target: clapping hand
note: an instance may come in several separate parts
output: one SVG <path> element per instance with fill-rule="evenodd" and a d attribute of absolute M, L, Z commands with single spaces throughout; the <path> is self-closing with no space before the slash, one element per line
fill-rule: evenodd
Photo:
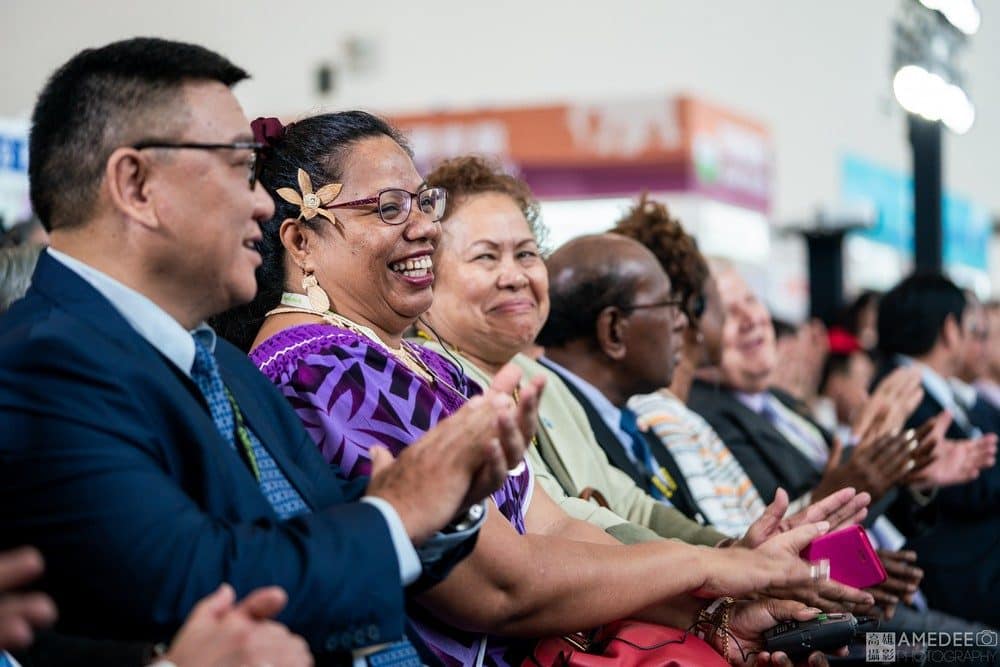
<path fill-rule="evenodd" d="M 774 500 L 766 509 L 762 517 L 755 522 L 738 544 L 752 548 L 759 546 L 775 536 L 804 524 L 824 521 L 829 523 L 832 531 L 847 526 L 857 524 L 865 518 L 870 497 L 867 493 L 856 494 L 854 489 L 848 487 L 804 508 L 789 518 L 782 518 L 788 507 L 788 495 L 783 489 L 779 489 Z M 871 594 L 831 580 L 825 580 L 798 586 L 770 587 L 763 592 L 772 597 L 799 601 L 827 612 L 869 610 L 876 602 Z"/>
<path fill-rule="evenodd" d="M 51 624 L 56 619 L 56 607 L 48 597 L 40 593 L 10 593 L 40 576 L 44 568 L 42 557 L 36 549 L 28 547 L 18 549 L 0 553 L 0 591 L 4 591 L 0 596 L 0 650 L 19 648 L 29 645 L 33 638 L 33 629 Z"/>
<path fill-rule="evenodd" d="M 992 433 L 986 434 L 977 438 L 954 440 L 946 438 L 945 434 L 952 420 L 951 414 L 946 411 L 928 421 L 932 427 L 926 438 L 935 441 L 934 455 L 936 459 L 923 470 L 911 475 L 910 482 L 920 488 L 955 485 L 965 483 L 977 478 L 981 470 L 991 467 L 996 463 L 997 443 L 997 435 Z"/>
<path fill-rule="evenodd" d="M 881 584 L 868 590 L 873 594 L 886 619 L 891 619 L 900 600 L 908 604 L 912 603 L 913 597 L 917 591 L 924 574 L 922 570 L 914 565 L 917 559 L 916 553 L 912 551 L 900 551 L 878 550 L 879 557 L 882 562 L 887 574 L 887 579 Z"/>
<path fill-rule="evenodd" d="M 919 404 L 923 397 L 920 371 L 914 367 L 900 367 L 885 377 L 862 407 L 852 424 L 852 431 L 861 443 L 869 443 L 877 441 L 885 436 L 899 433 L 909 417 Z"/>
<path fill-rule="evenodd" d="M 418 546 L 454 518 L 498 489 L 506 480 L 508 472 L 520 464 L 535 432 L 539 399 L 545 378 L 537 378 L 519 389 L 519 401 L 513 399 L 521 378 L 521 371 L 510 363 L 497 374 L 493 383 L 484 395 L 472 398 L 459 410 L 439 423 L 422 437 L 402 451 L 395 460 L 387 450 L 378 446 L 370 448 L 372 475 L 366 494 L 383 498 L 393 505 L 404 525 L 411 540 Z"/>
<path fill-rule="evenodd" d="M 202 599 L 194 608 L 163 658 L 179 667 L 243 667 L 247 665 L 266 665 L 270 667 L 312 667 L 313 660 L 306 642 L 300 637 L 291 633 L 285 626 L 272 620 L 286 604 L 287 596 L 279 587 L 266 587 L 252 592 L 236 604 L 234 589 L 225 583 L 213 593 Z"/>
<path fill-rule="evenodd" d="M 909 430 L 893 435 L 882 435 L 874 441 L 869 440 L 855 447 L 849 460 L 842 463 L 842 445 L 836 437 L 819 484 L 813 491 L 813 499 L 822 498 L 846 487 L 853 487 L 868 492 L 873 500 L 877 500 L 896 485 L 905 483 L 933 462 L 935 443 L 925 437 L 929 429 L 926 425 L 919 430 Z"/>

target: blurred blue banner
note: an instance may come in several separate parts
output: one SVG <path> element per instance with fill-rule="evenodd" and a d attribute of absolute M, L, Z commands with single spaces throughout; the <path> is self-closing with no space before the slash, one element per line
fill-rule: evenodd
<path fill-rule="evenodd" d="M 913 251 L 913 186 L 911 177 L 855 155 L 847 155 L 842 158 L 841 171 L 841 200 L 848 205 L 863 204 L 872 206 L 877 213 L 874 227 L 856 233 L 873 241 L 887 245 L 910 255 Z M 990 230 L 990 217 L 987 208 L 945 191 L 942 207 L 944 229 L 944 262 L 946 266 L 959 265 L 987 271 Z"/>

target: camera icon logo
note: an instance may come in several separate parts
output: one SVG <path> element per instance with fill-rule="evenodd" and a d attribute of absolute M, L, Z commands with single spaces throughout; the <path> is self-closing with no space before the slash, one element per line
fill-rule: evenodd
<path fill-rule="evenodd" d="M 998 644 L 998 635 L 996 631 L 992 630 L 982 630 L 976 634 L 976 641 L 977 645 L 987 647 L 996 647 Z"/>

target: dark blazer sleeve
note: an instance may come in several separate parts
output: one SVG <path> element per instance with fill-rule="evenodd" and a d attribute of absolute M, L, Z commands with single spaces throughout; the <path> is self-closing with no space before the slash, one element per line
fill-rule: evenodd
<path fill-rule="evenodd" d="M 364 482 L 347 483 L 326 467 L 308 472 L 320 498 L 312 513 L 280 523 L 246 471 L 215 460 L 232 453 L 212 450 L 199 441 L 166 441 L 171 422 L 183 418 L 167 414 L 161 423 L 147 423 L 158 412 L 144 409 L 142 389 L 120 383 L 114 368 L 97 362 L 89 348 L 100 342 L 60 334 L 33 338 L 30 347 L 4 346 L 0 366 L 0 512 L 5 530 L 0 533 L 1 547 L 30 543 L 40 547 L 49 568 L 44 584 L 59 605 L 64 625 L 83 634 L 165 640 L 177 629 L 196 602 L 226 580 L 242 595 L 263 585 L 279 585 L 289 593 L 289 604 L 278 618 L 319 650 L 339 651 L 401 637 L 405 609 L 397 559 L 383 516 L 371 505 L 355 502 Z M 285 434 L 290 444 L 306 447 L 302 426 Z"/>
<path fill-rule="evenodd" d="M 778 488 L 784 486 L 761 455 L 749 434 L 738 421 L 727 416 L 725 412 L 708 409 L 701 405 L 705 412 L 700 413 L 713 428 L 738 461 L 766 503 L 771 503 Z M 697 412 L 698 408 L 692 406 Z"/>
<path fill-rule="evenodd" d="M 730 391 L 697 380 L 692 387 L 689 397 L 689 407 L 704 417 L 730 449 L 752 481 L 765 502 L 771 502 L 778 488 L 784 488 L 792 499 L 797 498 L 813 489 L 820 479 L 820 474 L 811 462 L 790 443 L 765 419 L 741 403 Z"/>
<path fill-rule="evenodd" d="M 35 639 L 29 648 L 11 653 L 23 667 L 147 667 L 155 660 L 153 644 L 139 642 L 96 640 L 71 636 L 43 630 L 35 633 Z"/>

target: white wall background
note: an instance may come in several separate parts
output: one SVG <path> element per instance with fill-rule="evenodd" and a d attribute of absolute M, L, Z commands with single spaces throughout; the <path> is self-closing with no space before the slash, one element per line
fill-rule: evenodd
<path fill-rule="evenodd" d="M 198 42 L 221 52 L 253 73 L 255 79 L 236 89 L 249 115 L 303 114 L 324 107 L 362 107 L 386 112 L 448 107 L 626 97 L 688 91 L 755 117 L 770 125 L 776 148 L 774 222 L 798 221 L 812 213 L 818 204 L 835 202 L 839 191 L 839 161 L 844 152 L 856 153 L 898 170 L 910 169 L 904 117 L 891 98 L 891 23 L 901 0 L 635 0 L 605 1 L 508 0 L 504 2 L 368 0 L 363 2 L 178 0 L 156 2 L 128 0 L 0 0 L 0 62 L 4 62 L 0 116 L 26 115 L 46 75 L 79 49 L 134 35 L 156 35 Z M 976 124 L 966 136 L 946 136 L 946 186 L 1000 212 L 996 157 L 1000 152 L 1000 0 L 978 0 L 983 23 L 966 56 L 970 94 L 978 109 Z M 314 68 L 320 62 L 337 60 L 348 37 L 365 39 L 373 46 L 368 73 L 341 75 L 335 94 L 324 98 L 314 92 Z"/>

